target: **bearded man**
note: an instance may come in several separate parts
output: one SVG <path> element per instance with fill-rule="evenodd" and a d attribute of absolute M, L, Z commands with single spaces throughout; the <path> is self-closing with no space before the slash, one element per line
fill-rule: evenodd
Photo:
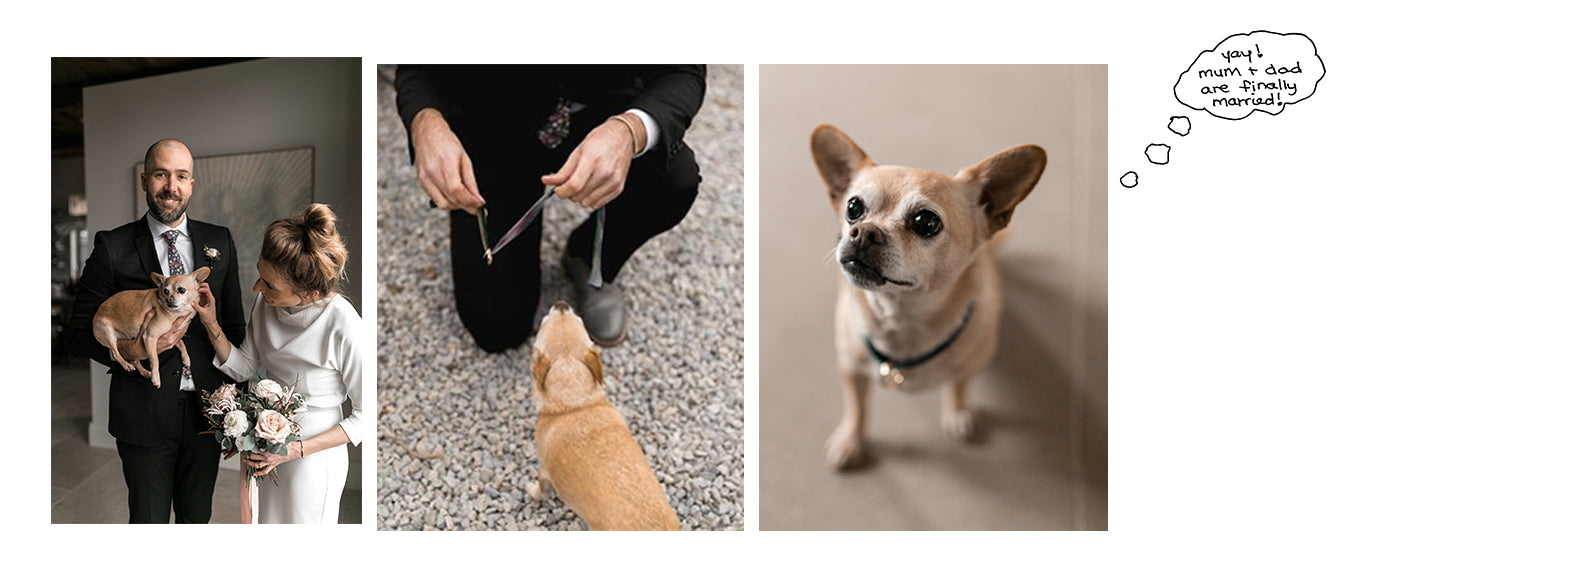
<path fill-rule="evenodd" d="M 209 266 L 208 283 L 218 297 L 219 317 L 228 341 L 240 346 L 245 331 L 233 237 L 227 228 L 188 219 L 185 213 L 194 188 L 193 158 L 185 143 L 165 138 L 149 147 L 140 181 L 149 209 L 144 217 L 109 231 L 99 231 L 77 288 L 76 303 L 65 337 L 72 352 L 108 366 L 111 377 L 109 396 L 109 432 L 115 437 L 128 491 L 129 522 L 134 523 L 169 523 L 173 512 L 176 523 L 205 523 L 209 522 L 220 451 L 214 438 L 200 434 L 207 429 L 199 401 L 199 391 L 211 391 L 230 381 L 213 365 L 213 348 L 203 329 L 186 339 L 186 326 L 174 329 L 158 341 L 162 381 L 168 385 L 156 388 L 148 377 L 122 370 L 92 333 L 92 318 L 105 299 L 120 291 L 155 287 L 149 274 L 184 275 Z M 191 368 L 184 367 L 179 352 L 171 350 L 179 339 L 185 343 Z"/>

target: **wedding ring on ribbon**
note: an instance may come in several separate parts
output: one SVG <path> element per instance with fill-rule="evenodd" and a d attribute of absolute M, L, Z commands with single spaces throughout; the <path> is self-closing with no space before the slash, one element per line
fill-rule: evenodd
<path fill-rule="evenodd" d="M 543 194 L 515 224 L 492 246 L 488 243 L 487 224 L 487 210 L 481 207 L 478 218 L 480 228 L 481 244 L 486 246 L 484 256 L 488 265 L 492 265 L 494 254 L 498 253 L 523 232 L 542 211 L 549 200 L 554 196 L 555 186 L 545 185 Z M 601 258 L 605 221 L 605 208 L 601 207 L 596 212 L 596 225 L 593 250 L 592 269 L 588 283 L 595 288 L 602 287 L 604 283 L 601 267 Z"/>
<path fill-rule="evenodd" d="M 476 216 L 481 244 L 484 248 L 487 265 L 493 265 L 493 256 L 488 239 L 488 211 L 487 206 L 481 206 Z"/>
<path fill-rule="evenodd" d="M 483 243 L 486 247 L 485 256 L 488 263 L 492 264 L 494 254 L 498 253 L 524 231 L 541 212 L 548 200 L 554 196 L 555 187 L 546 185 L 542 195 L 528 210 L 492 247 L 487 240 L 487 232 L 481 229 Z M 481 226 L 483 221 L 481 217 Z"/>

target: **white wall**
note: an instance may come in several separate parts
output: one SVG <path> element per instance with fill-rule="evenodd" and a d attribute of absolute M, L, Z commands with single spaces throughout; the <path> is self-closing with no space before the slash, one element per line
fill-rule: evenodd
<path fill-rule="evenodd" d="M 132 220 L 134 211 L 131 170 L 152 143 L 166 137 L 181 139 L 197 157 L 307 147 L 314 148 L 314 201 L 330 204 L 341 220 L 341 233 L 351 253 L 344 292 L 361 311 L 361 147 L 361 63 L 355 59 L 277 59 L 259 60 L 91 87 L 84 89 L 85 173 L 89 210 L 86 227 L 92 232 L 111 229 Z M 114 447 L 113 437 L 107 433 L 109 376 L 95 363 L 92 370 L 93 413 L 89 437 L 94 446 Z M 361 449 L 353 447 L 350 483 L 359 487 Z M 198 180 L 191 202 L 203 202 L 203 179 Z M 261 218 L 260 227 L 267 223 L 280 215 Z"/>

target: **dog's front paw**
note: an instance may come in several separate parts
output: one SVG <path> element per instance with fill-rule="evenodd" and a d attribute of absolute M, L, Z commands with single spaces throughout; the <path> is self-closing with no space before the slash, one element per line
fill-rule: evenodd
<path fill-rule="evenodd" d="M 526 488 L 527 495 L 536 503 L 541 503 L 550 498 L 554 497 L 556 494 L 553 483 L 548 476 L 541 475 L 536 479 L 529 482 Z"/>
<path fill-rule="evenodd" d="M 527 494 L 534 502 L 541 502 L 543 498 L 542 480 L 536 480 L 528 483 L 526 488 Z"/>
<path fill-rule="evenodd" d="M 846 426 L 841 426 L 832 434 L 827 443 L 827 463 L 837 470 L 846 470 L 854 467 L 863 461 L 865 451 L 861 435 Z"/>
<path fill-rule="evenodd" d="M 963 409 L 943 411 L 941 421 L 942 426 L 950 439 L 961 442 L 967 442 L 973 437 L 976 427 L 976 419 L 974 414 L 970 409 Z"/>

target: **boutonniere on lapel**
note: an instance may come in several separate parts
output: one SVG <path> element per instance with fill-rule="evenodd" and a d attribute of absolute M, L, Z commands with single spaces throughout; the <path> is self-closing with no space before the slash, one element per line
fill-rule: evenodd
<path fill-rule="evenodd" d="M 209 247 L 206 244 L 203 249 L 203 252 L 207 260 L 207 263 L 212 266 L 216 260 L 220 258 L 221 254 L 217 249 Z"/>

